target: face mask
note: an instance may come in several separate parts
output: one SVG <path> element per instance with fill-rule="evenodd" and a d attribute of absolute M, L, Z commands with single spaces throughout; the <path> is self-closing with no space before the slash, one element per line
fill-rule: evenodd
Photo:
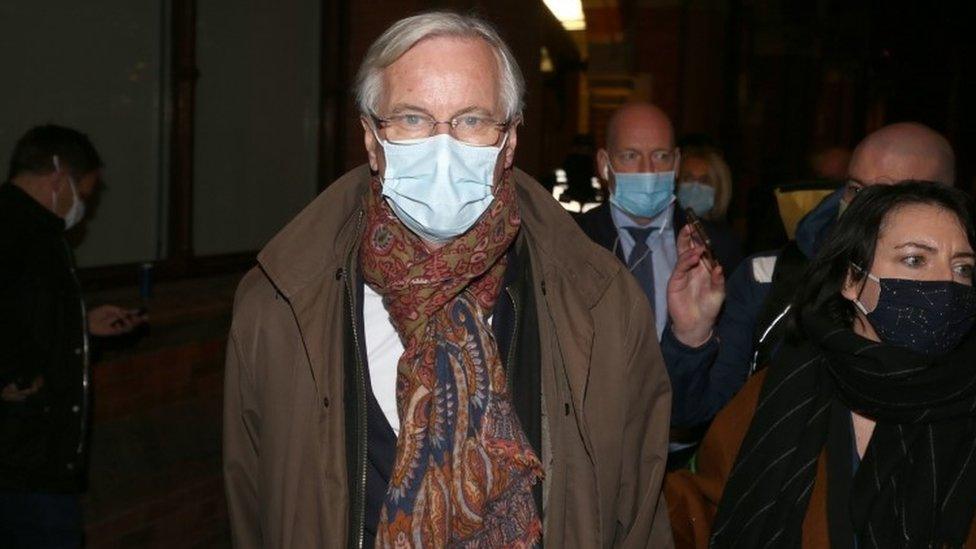
<path fill-rule="evenodd" d="M 900 279 L 880 279 L 868 273 L 866 277 L 881 286 L 877 307 L 869 313 L 864 305 L 856 298 L 853 302 L 865 315 L 884 343 L 908 348 L 925 355 L 940 355 L 955 349 L 972 328 L 976 319 L 976 289 L 953 281 L 923 281 Z"/>
<path fill-rule="evenodd" d="M 697 216 L 701 217 L 711 211 L 714 205 L 716 191 L 714 187 L 695 181 L 680 183 L 677 190 L 677 199 L 683 208 L 691 208 Z"/>
<path fill-rule="evenodd" d="M 65 226 L 65 230 L 70 229 L 78 224 L 84 218 L 85 210 L 85 204 L 78 194 L 76 184 L 73 177 L 69 175 L 68 180 L 72 196 L 72 203 L 68 211 L 64 216 Z M 60 173 L 61 169 L 58 156 L 56 154 L 53 158 L 53 163 L 56 171 Z M 55 210 L 57 206 L 57 192 L 52 191 L 52 205 Z"/>
<path fill-rule="evenodd" d="M 500 147 L 482 147 L 465 144 L 445 133 L 410 142 L 391 143 L 377 138 L 383 148 L 385 159 L 382 192 L 391 208 L 403 224 L 420 237 L 433 242 L 443 242 L 461 235 L 475 224 L 493 200 L 492 187 L 497 159 L 507 140 L 507 133 Z"/>
<path fill-rule="evenodd" d="M 611 203 L 628 213 L 637 217 L 652 218 L 661 212 L 671 203 L 674 192 L 675 171 L 643 173 L 618 173 L 609 168 L 615 179 L 615 187 L 610 199 Z"/>

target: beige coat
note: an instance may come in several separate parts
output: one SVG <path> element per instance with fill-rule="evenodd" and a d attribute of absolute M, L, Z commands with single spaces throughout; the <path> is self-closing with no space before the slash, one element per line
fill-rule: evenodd
<path fill-rule="evenodd" d="M 343 340 L 345 327 L 341 270 L 360 239 L 358 219 L 370 176 L 365 166 L 353 170 L 331 185 L 259 253 L 259 266 L 245 276 L 236 294 L 225 376 L 224 431 L 224 472 L 233 539 L 237 547 L 342 547 L 349 529 L 350 497 L 345 449 Z M 671 393 L 647 301 L 637 283 L 612 255 L 587 239 L 565 211 L 533 179 L 516 170 L 519 206 L 533 271 L 540 338 L 543 400 L 548 421 L 549 454 L 544 541 L 547 547 L 671 547 L 671 533 L 660 491 L 665 469 Z"/>

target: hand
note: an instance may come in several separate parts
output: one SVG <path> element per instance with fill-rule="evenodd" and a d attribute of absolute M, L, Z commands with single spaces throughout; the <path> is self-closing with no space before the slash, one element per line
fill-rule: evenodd
<path fill-rule="evenodd" d="M 699 347 L 708 341 L 725 298 L 725 281 L 721 266 L 716 265 L 711 270 L 702 259 L 704 248 L 695 244 L 691 237 L 691 226 L 685 226 L 678 235 L 677 246 L 679 256 L 676 265 L 668 284 L 667 297 L 672 332 L 681 343 L 690 347 Z"/>
<path fill-rule="evenodd" d="M 2 389 L 2 393 L 0 393 L 0 399 L 7 402 L 23 402 L 30 396 L 36 394 L 44 385 L 44 378 L 38 375 L 33 381 L 29 387 L 21 389 L 16 383 L 10 383 Z"/>
<path fill-rule="evenodd" d="M 90 334 L 98 336 L 114 336 L 128 333 L 140 325 L 148 321 L 148 317 L 135 309 L 125 309 L 111 305 L 103 305 L 88 311 L 88 326 Z"/>

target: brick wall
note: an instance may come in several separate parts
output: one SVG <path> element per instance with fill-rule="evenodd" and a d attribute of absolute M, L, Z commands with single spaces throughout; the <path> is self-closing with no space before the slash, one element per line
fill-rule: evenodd
<path fill-rule="evenodd" d="M 220 470 L 220 437 L 223 358 L 234 287 L 239 276 L 179 282 L 159 287 L 150 304 L 151 330 L 126 341 L 112 341 L 93 368 L 94 400 L 89 490 L 84 499 L 87 546 L 92 548 L 117 547 L 230 547 L 226 511 Z M 135 287 L 88 296 L 89 303 L 118 303 L 134 306 Z"/>

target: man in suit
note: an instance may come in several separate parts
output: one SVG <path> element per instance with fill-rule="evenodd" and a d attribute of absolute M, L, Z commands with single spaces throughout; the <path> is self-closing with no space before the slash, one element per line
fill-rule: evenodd
<path fill-rule="evenodd" d="M 667 286 L 679 255 L 678 236 L 686 224 L 686 215 L 676 204 L 674 196 L 676 174 L 680 161 L 680 151 L 675 145 L 674 129 L 668 116 L 658 107 L 649 103 L 635 102 L 623 106 L 614 113 L 609 121 L 606 134 L 606 146 L 597 152 L 598 173 L 608 187 L 610 200 L 580 216 L 578 222 L 586 234 L 593 240 L 611 251 L 625 264 L 641 285 L 653 309 L 658 336 L 660 340 L 668 323 Z M 713 252 L 724 272 L 731 272 L 742 256 L 734 235 L 717 225 L 702 221 L 711 241 Z"/>
<path fill-rule="evenodd" d="M 608 186 L 610 201 L 585 213 L 577 219 L 584 232 L 594 241 L 613 252 L 635 277 L 652 307 L 656 333 L 662 343 L 661 350 L 670 373 L 669 358 L 676 361 L 683 357 L 687 346 L 695 347 L 708 341 L 690 341 L 688 335 L 672 332 L 684 326 L 697 326 L 679 319 L 672 324 L 668 308 L 668 283 L 679 261 L 679 255 L 691 249 L 691 226 L 686 224 L 686 217 L 675 201 L 675 175 L 679 168 L 680 152 L 675 144 L 674 129 L 668 116 L 658 107 L 649 103 L 638 102 L 625 105 L 615 112 L 608 123 L 605 146 L 597 152 L 598 172 Z M 730 272 L 742 257 L 737 241 L 727 228 L 723 231 L 718 225 L 703 221 L 716 261 L 712 274 L 716 284 L 724 283 L 722 272 Z M 693 452 L 700 433 L 672 431 L 668 462 L 669 468 L 682 465 Z M 681 292 L 695 301 L 694 286 Z M 673 399 L 672 410 L 684 408 L 686 404 Z M 694 313 L 681 309 L 686 315 Z M 700 261 L 700 254 L 692 260 Z"/>

